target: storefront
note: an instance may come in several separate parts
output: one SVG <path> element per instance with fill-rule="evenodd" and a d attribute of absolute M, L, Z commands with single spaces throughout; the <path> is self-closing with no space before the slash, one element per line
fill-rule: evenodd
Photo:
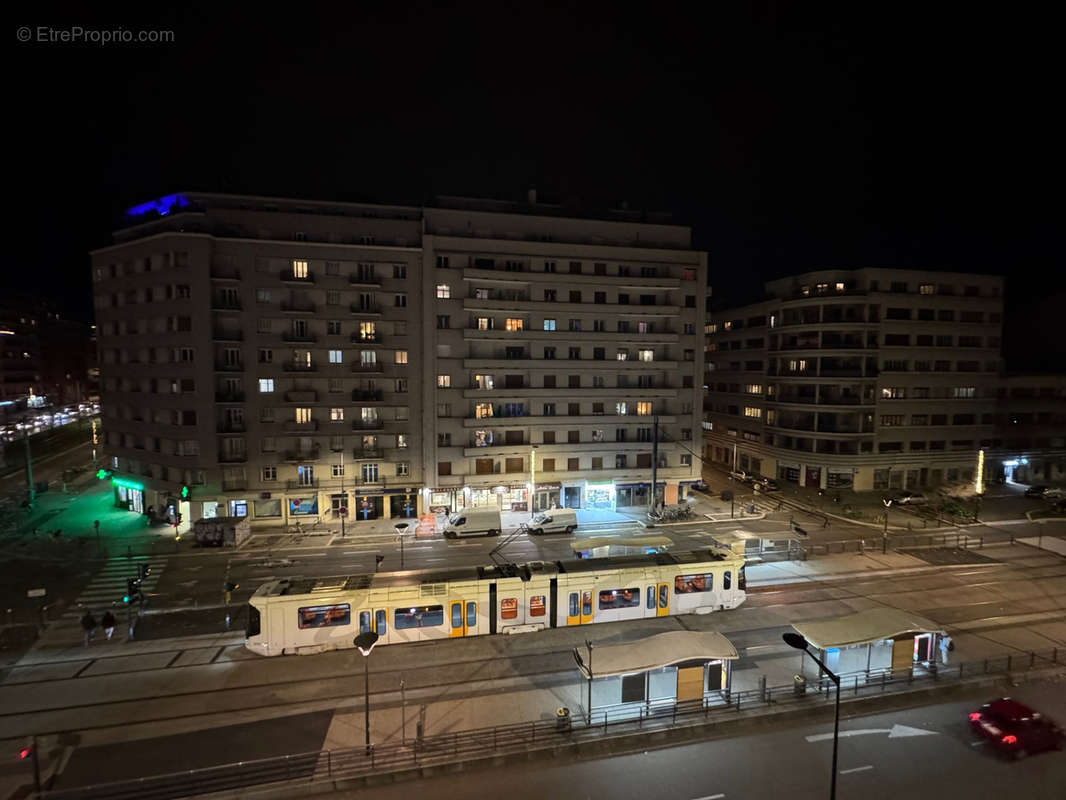
<path fill-rule="evenodd" d="M 609 510 L 613 511 L 615 508 L 616 491 L 613 482 L 601 482 L 593 483 L 586 483 L 585 490 L 584 507 L 594 509 Z"/>
<path fill-rule="evenodd" d="M 389 517 L 394 518 L 411 519 L 417 517 L 417 494 L 415 490 L 411 489 L 404 489 L 400 490 L 387 490 L 389 502 Z"/>
<path fill-rule="evenodd" d="M 123 478 L 112 477 L 112 484 L 115 506 L 133 512 L 141 514 L 145 513 L 145 496 L 143 484 Z"/>
<path fill-rule="evenodd" d="M 487 508 L 498 508 L 502 511 L 524 511 L 528 510 L 529 497 L 528 484 L 499 485 L 488 488 L 464 488 L 464 495 L 467 502 L 462 507 Z"/>
<path fill-rule="evenodd" d="M 777 478 L 794 484 L 798 484 L 800 480 L 800 468 L 798 464 L 784 463 L 779 462 L 777 470 Z"/>
<path fill-rule="evenodd" d="M 291 517 L 311 516 L 319 514 L 318 505 L 318 499 L 317 492 L 299 497 L 289 498 L 287 502 L 288 506 L 288 515 Z"/>
<path fill-rule="evenodd" d="M 349 509 L 348 520 L 355 522 L 368 522 L 382 518 L 384 514 L 384 499 L 382 495 L 358 494 L 353 497 L 353 506 Z"/>
<path fill-rule="evenodd" d="M 650 483 L 627 483 L 615 485 L 617 507 L 648 506 L 650 502 L 650 491 L 651 485 Z M 665 481 L 656 483 L 660 497 L 665 493 L 666 485 Z"/>
<path fill-rule="evenodd" d="M 230 518 L 231 517 L 248 517 L 248 501 L 245 499 L 228 500 Z"/>
<path fill-rule="evenodd" d="M 562 493 L 563 507 L 576 509 L 582 506 L 582 499 L 584 484 L 582 482 L 573 484 L 564 484 L 562 488 Z"/>
<path fill-rule="evenodd" d="M 704 482 L 701 480 L 692 480 L 690 481 L 679 481 L 679 501 L 685 500 L 695 489 Z"/>
<path fill-rule="evenodd" d="M 457 510 L 460 506 L 457 502 L 457 495 L 460 495 L 456 490 L 450 489 L 448 490 L 422 490 L 428 494 L 427 504 L 429 513 L 440 514 L 450 514 Z"/>
<path fill-rule="evenodd" d="M 560 495 L 562 488 L 562 484 L 558 482 L 549 482 L 536 485 L 535 504 L 534 510 L 539 511 L 560 507 Z"/>

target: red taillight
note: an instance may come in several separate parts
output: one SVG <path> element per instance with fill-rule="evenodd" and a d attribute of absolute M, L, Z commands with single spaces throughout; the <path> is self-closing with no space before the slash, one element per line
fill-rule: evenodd
<path fill-rule="evenodd" d="M 969 717 L 970 721 L 976 721 L 980 720 L 981 716 L 980 712 L 970 712 Z"/>
<path fill-rule="evenodd" d="M 1008 734 L 1008 735 L 1002 737 L 1002 742 L 1006 744 L 1017 744 L 1017 736 L 1013 735 Z"/>

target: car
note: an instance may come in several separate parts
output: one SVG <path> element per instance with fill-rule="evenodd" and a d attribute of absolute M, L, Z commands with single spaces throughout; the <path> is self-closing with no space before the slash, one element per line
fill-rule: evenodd
<path fill-rule="evenodd" d="M 734 470 L 729 473 L 729 476 L 732 480 L 744 483 L 750 483 L 752 479 L 752 476 L 741 470 Z"/>
<path fill-rule="evenodd" d="M 1049 487 L 1042 485 L 1032 485 L 1027 487 L 1024 493 L 1025 497 L 1043 497 Z"/>
<path fill-rule="evenodd" d="M 776 479 L 763 476 L 754 476 L 752 480 L 754 486 L 756 486 L 762 491 L 776 491 L 780 490 L 780 486 Z"/>
<path fill-rule="evenodd" d="M 1005 755 L 1015 758 L 1042 751 L 1062 749 L 1066 733 L 1050 719 L 1026 705 L 1006 696 L 990 701 L 968 715 L 972 730 L 993 744 L 996 749 Z"/>
<path fill-rule="evenodd" d="M 923 493 L 915 492 L 903 491 L 896 500 L 897 503 L 903 505 L 912 505 L 923 504 L 929 501 Z"/>
<path fill-rule="evenodd" d="M 1047 489 L 1046 489 L 1042 496 L 1044 499 L 1051 500 L 1060 500 L 1066 497 L 1066 490 L 1059 487 L 1052 487 Z"/>

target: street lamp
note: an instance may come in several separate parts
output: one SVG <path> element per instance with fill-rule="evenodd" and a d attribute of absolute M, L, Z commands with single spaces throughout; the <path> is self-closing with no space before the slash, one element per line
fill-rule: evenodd
<path fill-rule="evenodd" d="M 365 719 L 365 740 L 366 752 L 369 756 L 371 746 L 370 741 L 369 682 L 369 675 L 368 666 L 370 653 L 380 637 L 375 631 L 366 631 L 355 637 L 353 643 L 360 651 L 364 657 L 364 697 Z"/>
<path fill-rule="evenodd" d="M 529 507 L 531 520 L 535 515 L 534 507 L 535 507 L 536 486 L 535 479 L 535 458 L 537 445 L 531 445 L 530 458 L 530 484 Z"/>
<path fill-rule="evenodd" d="M 808 642 L 801 634 L 789 632 L 782 635 L 783 639 L 789 646 L 807 653 L 833 681 L 836 687 L 835 715 L 833 741 L 832 772 L 831 779 L 830 800 L 835 800 L 836 790 L 837 764 L 839 725 L 840 693 L 840 678 L 834 673 L 808 649 Z"/>

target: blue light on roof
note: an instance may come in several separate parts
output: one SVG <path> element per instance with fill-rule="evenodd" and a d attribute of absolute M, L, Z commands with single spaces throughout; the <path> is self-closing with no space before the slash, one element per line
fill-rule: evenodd
<path fill-rule="evenodd" d="M 132 217 L 142 216 L 152 211 L 156 212 L 160 215 L 166 215 L 172 211 L 189 205 L 189 201 L 184 195 L 178 194 L 172 194 L 127 208 L 126 215 Z"/>

